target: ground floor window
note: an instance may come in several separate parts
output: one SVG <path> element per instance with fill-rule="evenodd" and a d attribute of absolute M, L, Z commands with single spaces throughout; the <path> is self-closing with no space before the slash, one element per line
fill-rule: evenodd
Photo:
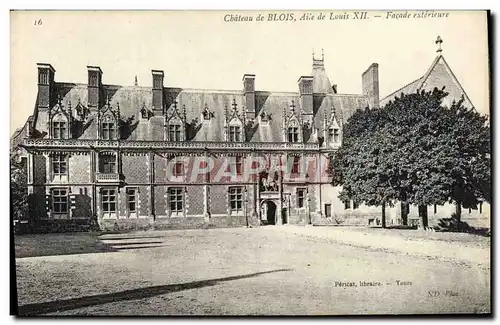
<path fill-rule="evenodd" d="M 242 188 L 238 187 L 233 187 L 229 189 L 229 198 L 230 208 L 231 212 L 238 212 L 242 211 L 243 201 L 243 192 Z"/>
<path fill-rule="evenodd" d="M 359 203 L 355 201 L 353 201 L 353 210 L 356 209 L 360 208 L 359 207 Z"/>
<path fill-rule="evenodd" d="M 101 195 L 102 209 L 104 213 L 112 213 L 116 212 L 116 189 L 102 189 L 101 191 Z"/>
<path fill-rule="evenodd" d="M 67 214 L 68 212 L 68 190 L 66 189 L 53 189 L 52 192 L 52 209 L 53 213 L 60 214 Z"/>
<path fill-rule="evenodd" d="M 169 191 L 169 196 L 170 212 L 173 213 L 182 213 L 184 208 L 184 193 L 182 188 L 169 188 L 168 193 Z"/>
<path fill-rule="evenodd" d="M 297 189 L 297 207 L 299 208 L 303 208 L 305 205 L 305 196 L 306 190 L 304 189 Z"/>
<path fill-rule="evenodd" d="M 350 200 L 345 200 L 344 202 L 344 206 L 345 210 L 350 209 L 351 207 Z"/>
<path fill-rule="evenodd" d="M 128 212 L 132 213 L 136 212 L 137 206 L 137 189 L 135 188 L 127 188 L 126 190 L 127 202 L 127 206 Z"/>

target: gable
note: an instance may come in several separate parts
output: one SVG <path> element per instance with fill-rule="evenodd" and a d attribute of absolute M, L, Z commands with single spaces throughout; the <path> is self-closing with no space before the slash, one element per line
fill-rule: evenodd
<path fill-rule="evenodd" d="M 382 99 L 380 102 L 381 107 L 385 105 L 390 101 L 401 95 L 401 93 L 407 94 L 414 93 L 419 90 L 423 89 L 427 91 L 430 91 L 436 88 L 440 89 L 444 87 L 446 92 L 448 92 L 448 96 L 443 100 L 443 104 L 447 106 L 451 105 L 453 101 L 457 101 L 461 99 L 462 95 L 464 96 L 464 106 L 471 108 L 475 108 L 470 100 L 465 91 L 442 55 L 439 55 L 434 61 L 425 75 L 417 79 Z"/>
<path fill-rule="evenodd" d="M 447 97 L 443 100 L 443 104 L 447 106 L 451 105 L 453 101 L 457 101 L 461 99 L 462 95 L 464 95 L 464 106 L 471 108 L 473 107 L 473 105 L 455 76 L 442 56 L 440 56 L 433 68 L 428 73 L 425 77 L 420 88 L 429 91 L 435 88 L 441 89 L 444 85 L 445 91 L 449 93 Z"/>

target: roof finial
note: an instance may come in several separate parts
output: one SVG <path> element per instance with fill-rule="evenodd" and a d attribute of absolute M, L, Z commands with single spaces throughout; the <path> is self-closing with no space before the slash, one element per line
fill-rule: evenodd
<path fill-rule="evenodd" d="M 314 47 L 312 50 L 312 54 L 313 62 L 315 60 L 315 56 Z"/>
<path fill-rule="evenodd" d="M 138 86 L 137 74 L 136 76 L 135 74 L 134 85 L 134 86 Z"/>
<path fill-rule="evenodd" d="M 296 106 L 294 100 L 292 99 L 290 107 L 293 114 L 295 112 L 295 108 Z"/>
<path fill-rule="evenodd" d="M 436 40 L 435 43 L 438 44 L 438 48 L 436 52 L 440 54 L 442 51 L 441 45 L 443 42 L 442 38 L 438 35 Z"/>
<path fill-rule="evenodd" d="M 322 47 L 321 51 L 322 55 L 322 59 L 324 62 L 324 52 Z"/>

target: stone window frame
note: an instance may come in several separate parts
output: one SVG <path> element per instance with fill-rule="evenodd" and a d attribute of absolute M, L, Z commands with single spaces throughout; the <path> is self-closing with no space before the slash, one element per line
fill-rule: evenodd
<path fill-rule="evenodd" d="M 244 193 L 244 186 L 232 186 L 228 188 L 228 205 L 229 211 L 231 215 L 242 215 L 244 210 L 244 200 L 245 202 Z M 233 202 L 235 202 L 235 208 L 233 208 Z M 240 203 L 239 209 L 238 206 L 238 202 Z"/>
<path fill-rule="evenodd" d="M 102 174 L 116 174 L 118 171 L 118 167 L 117 154 L 113 153 L 114 154 L 101 153 L 99 154 L 98 155 L 98 172 Z M 110 170 L 106 171 L 105 164 L 110 165 L 108 166 L 113 166 L 113 170 L 109 169 Z M 114 157 L 114 161 L 113 162 L 111 158 L 109 161 L 104 161 L 108 159 L 108 157 Z"/>
<path fill-rule="evenodd" d="M 63 176 L 68 176 L 69 173 L 68 168 L 69 159 L 69 155 L 64 153 L 55 153 L 50 156 L 50 166 L 51 170 L 50 171 L 52 176 L 62 177 Z M 64 172 L 61 172 L 62 166 L 64 166 Z M 53 167 L 58 166 L 58 172 L 56 172 L 56 168 Z"/>
<path fill-rule="evenodd" d="M 101 123 L 101 139 L 104 140 L 116 140 L 116 123 L 113 121 L 104 121 L 102 122 Z"/>
<path fill-rule="evenodd" d="M 300 131 L 300 127 L 298 126 L 288 126 L 287 131 L 287 142 L 290 143 L 299 143 L 300 141 L 300 136 L 299 138 Z"/>
<path fill-rule="evenodd" d="M 186 214 L 186 193 L 187 195 L 185 188 L 177 186 L 167 187 L 167 199 L 168 209 L 170 217 L 184 217 Z M 176 206 L 174 211 L 172 208 L 172 203 L 173 205 L 172 197 L 175 196 L 175 204 Z M 179 211 L 178 206 L 179 202 L 181 204 L 181 208 Z M 175 191 L 177 193 L 172 193 Z M 180 201 L 179 199 L 180 196 Z"/>
<path fill-rule="evenodd" d="M 173 123 L 168 125 L 168 140 L 172 142 L 179 142 L 183 141 L 183 135 L 182 137 L 183 131 L 183 125 L 180 123 Z"/>
<path fill-rule="evenodd" d="M 139 207 L 138 202 L 138 194 L 139 190 L 137 186 L 128 186 L 126 187 L 125 187 L 126 207 L 127 215 L 134 214 L 138 214 Z M 133 203 L 135 207 L 134 211 L 130 209 L 130 204 Z M 129 191 L 133 191 L 133 201 L 130 200 L 131 196 L 132 196 L 129 192 Z"/>
<path fill-rule="evenodd" d="M 51 205 L 51 213 L 53 217 L 54 215 L 61 216 L 69 216 L 70 212 L 70 206 L 69 195 L 70 197 L 69 189 L 66 187 L 55 187 L 50 189 Z M 61 208 L 64 203 L 66 207 L 65 211 Z M 59 204 L 59 209 L 56 209 L 56 204 Z M 64 190 L 65 194 L 61 194 Z M 60 211 L 55 211 L 58 210 Z"/>
<path fill-rule="evenodd" d="M 307 188 L 306 188 L 301 187 L 296 189 L 296 208 L 301 209 L 306 208 L 307 196 Z M 298 195 L 301 193 L 302 193 L 302 195 Z M 301 202 L 301 198 L 302 200 L 302 205 Z"/>
<path fill-rule="evenodd" d="M 291 168 L 290 173 L 291 175 L 295 175 L 300 174 L 301 170 L 301 160 L 302 160 L 300 156 L 293 156 L 293 159 Z"/>
<path fill-rule="evenodd" d="M 52 122 L 52 138 L 55 139 L 67 139 L 69 136 L 69 125 L 68 121 L 57 120 Z"/>
<path fill-rule="evenodd" d="M 229 125 L 228 127 L 229 129 L 228 134 L 228 138 L 229 142 L 241 142 L 241 133 L 242 127 L 239 125 Z"/>
<path fill-rule="evenodd" d="M 118 214 L 118 209 L 117 205 L 118 201 L 118 189 L 115 187 L 104 187 L 100 189 L 100 206 L 102 214 L 106 213 L 113 214 L 113 213 Z M 114 210 L 110 208 L 112 203 L 114 206 Z M 105 209 L 105 204 L 107 204 L 107 209 Z M 111 191 L 115 192 L 113 193 L 115 194 L 111 194 Z M 107 200 L 105 201 L 104 199 L 106 196 Z M 115 198 L 112 200 L 113 196 Z"/>

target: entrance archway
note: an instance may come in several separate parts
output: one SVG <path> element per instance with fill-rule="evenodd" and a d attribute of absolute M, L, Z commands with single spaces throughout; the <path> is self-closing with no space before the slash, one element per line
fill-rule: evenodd
<path fill-rule="evenodd" d="M 261 209 L 262 217 L 261 215 L 261 219 L 265 225 L 276 225 L 277 220 L 277 206 L 275 202 L 271 200 L 267 200 L 263 202 L 262 201 Z"/>

